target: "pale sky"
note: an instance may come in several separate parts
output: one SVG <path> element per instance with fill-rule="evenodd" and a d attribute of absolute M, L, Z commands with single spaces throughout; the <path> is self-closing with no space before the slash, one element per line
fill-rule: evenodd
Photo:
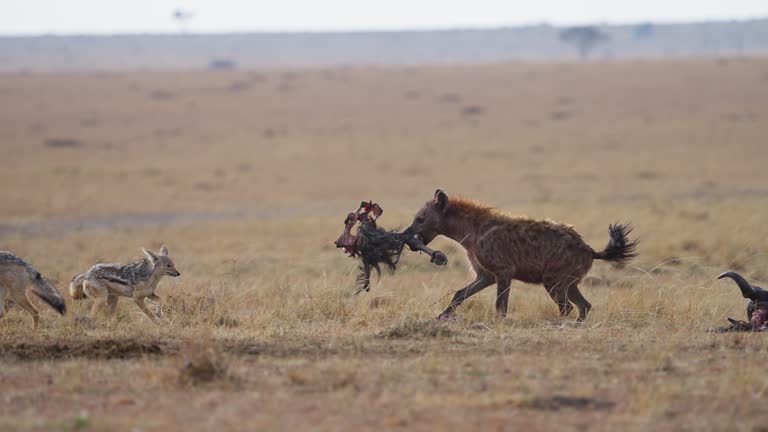
<path fill-rule="evenodd" d="M 189 32 L 218 32 L 338 30 L 425 29 L 441 28 L 513 26 L 546 22 L 553 24 L 604 23 L 665 22 L 768 17 L 768 0 L 638 0 L 627 2 L 616 0 L 476 0 L 466 1 L 444 0 L 283 0 L 275 1 L 233 0 L 0 0 L 0 34 L 71 34 L 159 32 L 179 32 L 179 25 L 172 18 L 173 10 L 181 9 L 195 14 L 186 25 Z"/>

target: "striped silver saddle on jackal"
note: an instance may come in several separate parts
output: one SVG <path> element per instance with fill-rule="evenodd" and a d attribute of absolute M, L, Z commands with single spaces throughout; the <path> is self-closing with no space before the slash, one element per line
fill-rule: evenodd
<path fill-rule="evenodd" d="M 176 277 L 180 275 L 169 255 L 167 245 L 162 245 L 158 253 L 154 253 L 145 249 L 141 249 L 147 258 L 128 264 L 96 264 L 84 273 L 73 278 L 70 284 L 70 293 L 74 299 L 92 298 L 94 302 L 92 308 L 94 314 L 106 303 L 107 309 L 110 314 L 115 311 L 119 297 L 128 297 L 132 299 L 147 317 L 154 321 L 154 316 L 149 312 L 144 303 L 144 299 L 160 300 L 154 293 L 161 278 L 166 275 Z"/>

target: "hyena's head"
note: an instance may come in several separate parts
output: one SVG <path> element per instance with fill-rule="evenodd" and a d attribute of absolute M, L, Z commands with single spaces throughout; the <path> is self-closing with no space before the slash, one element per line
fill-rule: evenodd
<path fill-rule="evenodd" d="M 169 255 L 167 246 L 163 244 L 157 254 L 146 249 L 142 249 L 147 258 L 152 262 L 154 266 L 158 271 L 162 271 L 164 275 L 172 276 L 175 277 L 180 276 L 180 272 L 176 269 L 174 264 Z"/>
<path fill-rule="evenodd" d="M 436 236 L 444 233 L 445 218 L 444 217 L 449 201 L 447 194 L 443 190 L 437 189 L 432 200 L 428 201 L 421 210 L 417 212 L 411 225 L 403 232 L 407 234 L 417 235 L 421 238 L 425 245 L 430 243 Z"/>

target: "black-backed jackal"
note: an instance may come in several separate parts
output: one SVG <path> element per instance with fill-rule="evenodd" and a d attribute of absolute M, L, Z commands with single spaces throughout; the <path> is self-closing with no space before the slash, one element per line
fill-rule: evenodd
<path fill-rule="evenodd" d="M 8 297 L 15 303 L 32 315 L 35 329 L 39 323 L 39 312 L 29 301 L 27 294 L 31 291 L 62 315 L 66 312 L 66 303 L 55 287 L 33 267 L 21 258 L 10 252 L 0 251 L 0 319 L 5 315 L 5 301 Z"/>
<path fill-rule="evenodd" d="M 84 273 L 73 278 L 69 288 L 73 299 L 82 299 L 87 297 L 93 299 L 92 313 L 96 313 L 105 303 L 110 314 L 115 311 L 119 297 L 130 297 L 148 318 L 154 321 L 155 317 L 149 312 L 144 302 L 146 298 L 158 299 L 154 292 L 161 278 L 166 275 L 175 277 L 180 276 L 168 254 L 168 248 L 163 244 L 157 254 L 142 248 L 146 258 L 129 264 L 96 264 Z"/>

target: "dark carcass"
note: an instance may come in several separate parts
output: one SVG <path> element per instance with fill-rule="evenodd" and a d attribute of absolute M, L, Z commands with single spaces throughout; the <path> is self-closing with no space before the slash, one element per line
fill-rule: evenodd
<path fill-rule="evenodd" d="M 447 265 L 447 257 L 441 252 L 427 247 L 418 237 L 384 229 L 377 225 L 377 220 L 383 212 L 382 208 L 376 203 L 363 201 L 357 210 L 349 213 L 344 222 L 344 231 L 335 243 L 337 248 L 342 248 L 351 258 L 361 258 L 361 272 L 358 278 L 359 291 L 368 291 L 370 287 L 370 278 L 372 268 L 380 277 L 382 264 L 391 271 L 395 270 L 404 247 L 407 245 L 412 251 L 421 251 L 427 253 L 431 258 L 431 262 L 437 265 Z M 353 232 L 357 225 L 357 231 Z"/>
<path fill-rule="evenodd" d="M 760 287 L 750 284 L 738 273 L 729 271 L 718 276 L 718 279 L 729 278 L 733 279 L 739 287 L 744 298 L 748 299 L 747 308 L 747 321 L 744 321 L 728 318 L 730 325 L 717 328 L 713 331 L 720 332 L 747 331 L 768 331 L 768 291 Z"/>

